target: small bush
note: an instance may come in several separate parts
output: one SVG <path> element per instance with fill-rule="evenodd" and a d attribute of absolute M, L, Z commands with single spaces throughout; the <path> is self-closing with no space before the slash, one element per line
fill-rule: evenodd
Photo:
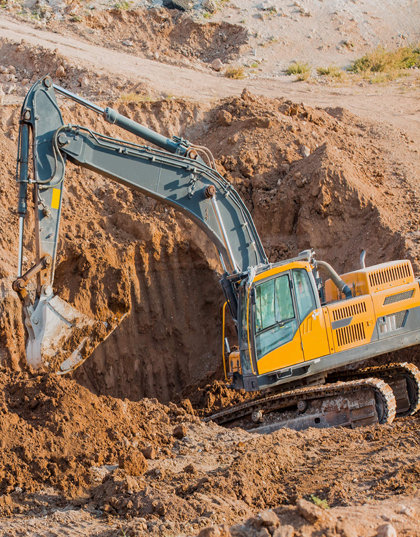
<path fill-rule="evenodd" d="M 310 66 L 306 63 L 298 62 L 294 62 L 285 71 L 287 75 L 302 75 L 305 73 L 309 73 L 310 71 Z"/>
<path fill-rule="evenodd" d="M 246 73 L 243 67 L 235 67 L 231 66 L 233 67 L 228 67 L 224 73 L 225 77 L 235 79 L 242 79 L 246 78 Z"/>
<path fill-rule="evenodd" d="M 297 75 L 297 81 L 307 81 L 310 77 L 310 72 L 306 72 L 299 75 Z"/>
<path fill-rule="evenodd" d="M 331 65 L 328 67 L 318 67 L 316 68 L 316 72 L 321 76 L 331 76 L 335 78 L 341 78 L 341 76 L 343 72 L 339 68 L 334 66 L 335 65 Z"/>
<path fill-rule="evenodd" d="M 316 69 L 319 76 L 330 76 L 338 79 L 342 78 L 344 74 L 342 70 L 335 66 L 331 66 L 327 67 L 319 67 Z"/>
<path fill-rule="evenodd" d="M 420 45 L 411 45 L 398 48 L 392 51 L 386 49 L 382 46 L 378 46 L 375 50 L 354 61 L 349 71 L 356 73 L 382 73 L 389 72 L 396 70 L 408 69 L 414 67 L 420 67 Z"/>

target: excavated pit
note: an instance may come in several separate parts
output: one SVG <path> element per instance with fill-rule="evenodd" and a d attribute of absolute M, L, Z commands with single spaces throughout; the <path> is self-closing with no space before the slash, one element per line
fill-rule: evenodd
<path fill-rule="evenodd" d="M 245 91 L 241 97 L 224 100 L 211 107 L 184 101 L 169 100 L 140 103 L 110 103 L 121 113 L 167 136 L 177 134 L 209 147 L 213 151 L 220 171 L 236 187 L 250 209 L 271 262 L 292 256 L 309 247 L 315 248 L 319 258 L 330 262 L 340 272 L 357 268 L 360 251 L 366 248 L 368 264 L 409 257 L 418 271 L 418 241 L 411 231 L 419 218 L 412 209 L 416 199 L 411 194 L 418 172 L 412 173 L 414 162 L 394 164 L 393 156 L 396 146 L 401 155 L 405 149 L 396 130 L 375 127 L 340 109 L 319 110 L 285 101 L 257 98 Z M 186 392 L 201 407 L 222 407 L 227 398 L 208 395 L 213 389 L 202 385 L 215 378 L 221 378 L 221 320 L 222 294 L 218 281 L 221 269 L 212 244 L 192 223 L 172 210 L 97 175 L 68 164 L 55 287 L 58 295 L 84 313 L 105 320 L 129 312 L 119 327 L 74 374 L 74 378 L 95 393 L 139 400 L 144 397 L 155 397 L 166 404 Z M 20 307 L 10 287 L 16 255 L 13 171 L 19 109 L 7 106 L 1 125 L 7 136 L 2 139 L 3 168 L 2 217 L 4 233 L 1 239 L 3 280 L 2 357 L 16 368 L 23 359 L 24 336 L 20 320 Z M 92 113 L 67 102 L 61 103 L 65 121 L 86 126 L 107 134 L 135 141 L 134 136 L 120 131 Z M 33 262 L 33 242 L 28 229 L 25 268 Z M 407 350 L 400 358 L 412 357 L 416 363 L 416 350 Z"/>

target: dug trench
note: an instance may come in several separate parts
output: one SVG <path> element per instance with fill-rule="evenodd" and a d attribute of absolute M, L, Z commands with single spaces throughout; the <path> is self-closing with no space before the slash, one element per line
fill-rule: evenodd
<path fill-rule="evenodd" d="M 69 379 L 38 375 L 25 367 L 21 305 L 10 287 L 16 270 L 17 251 L 14 172 L 19 109 L 15 105 L 2 109 L 0 148 L 0 215 L 2 231 L 0 238 L 1 301 L 0 336 L 2 371 L 0 502 L 3 516 L 49 513 L 64 505 L 83 506 L 90 517 L 107 516 L 114 525 L 128 517 L 126 531 L 133 535 L 179 531 L 191 534 L 212 523 L 234 523 L 262 509 L 290 503 L 312 494 L 324 498 L 331 506 L 364 503 L 367 493 L 373 501 L 401 494 L 408 503 L 418 487 L 418 418 L 407 418 L 379 429 L 292 432 L 287 430 L 259 438 L 240 430 L 226 431 L 213 424 L 202 425 L 197 413 L 219 409 L 232 399 L 220 381 L 222 374 L 220 351 L 222 294 L 219 286 L 220 268 L 213 245 L 188 221 L 166 207 L 88 171 L 68 165 L 55 286 L 56 293 L 84 313 L 108 322 L 127 312 L 122 324 Z M 212 149 L 219 171 L 237 188 L 251 212 L 271 262 L 281 260 L 311 246 L 340 272 L 357 268 L 360 251 L 366 248 L 368 264 L 408 257 L 418 272 L 418 157 L 402 131 L 365 122 L 341 109 L 315 109 L 281 99 L 267 100 L 245 92 L 240 96 L 208 105 L 171 99 L 136 103 L 107 102 L 127 116 L 167 136 L 179 135 Z M 84 125 L 106 134 L 135 140 L 91 113 L 61 101 L 65 122 Z M 25 268 L 33 264 L 32 222 L 26 219 Z M 418 361 L 416 348 L 391 359 Z"/>

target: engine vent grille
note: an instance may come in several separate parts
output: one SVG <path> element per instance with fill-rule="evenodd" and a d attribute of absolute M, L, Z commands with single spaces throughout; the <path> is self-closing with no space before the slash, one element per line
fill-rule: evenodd
<path fill-rule="evenodd" d="M 408 291 L 392 295 L 386 297 L 383 304 L 384 306 L 387 305 L 391 304 L 404 300 L 412 298 L 414 293 L 414 289 Z"/>
<path fill-rule="evenodd" d="M 366 339 L 364 327 L 364 322 L 359 322 L 361 323 L 354 324 L 344 327 L 336 329 L 336 334 L 338 346 L 342 347 L 362 340 Z"/>
<path fill-rule="evenodd" d="M 403 263 L 398 265 L 392 266 L 375 271 L 369 273 L 369 282 L 372 287 L 378 286 L 403 279 L 409 277 L 411 274 L 410 267 L 409 263 Z"/>
<path fill-rule="evenodd" d="M 339 308 L 332 311 L 333 315 L 333 319 L 334 321 L 343 319 L 354 316 L 358 314 L 366 312 L 366 302 L 360 302 L 358 303 L 349 305 L 345 307 Z"/>

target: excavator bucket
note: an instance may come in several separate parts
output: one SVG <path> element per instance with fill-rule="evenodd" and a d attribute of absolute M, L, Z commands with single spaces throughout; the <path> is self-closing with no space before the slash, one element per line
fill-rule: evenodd
<path fill-rule="evenodd" d="M 57 296 L 52 295 L 46 296 L 41 296 L 35 310 L 26 320 L 29 335 L 27 345 L 27 363 L 35 369 L 40 369 L 61 374 L 69 373 L 82 364 L 99 344 L 106 339 L 113 330 L 106 323 L 95 320 L 81 313 Z"/>

